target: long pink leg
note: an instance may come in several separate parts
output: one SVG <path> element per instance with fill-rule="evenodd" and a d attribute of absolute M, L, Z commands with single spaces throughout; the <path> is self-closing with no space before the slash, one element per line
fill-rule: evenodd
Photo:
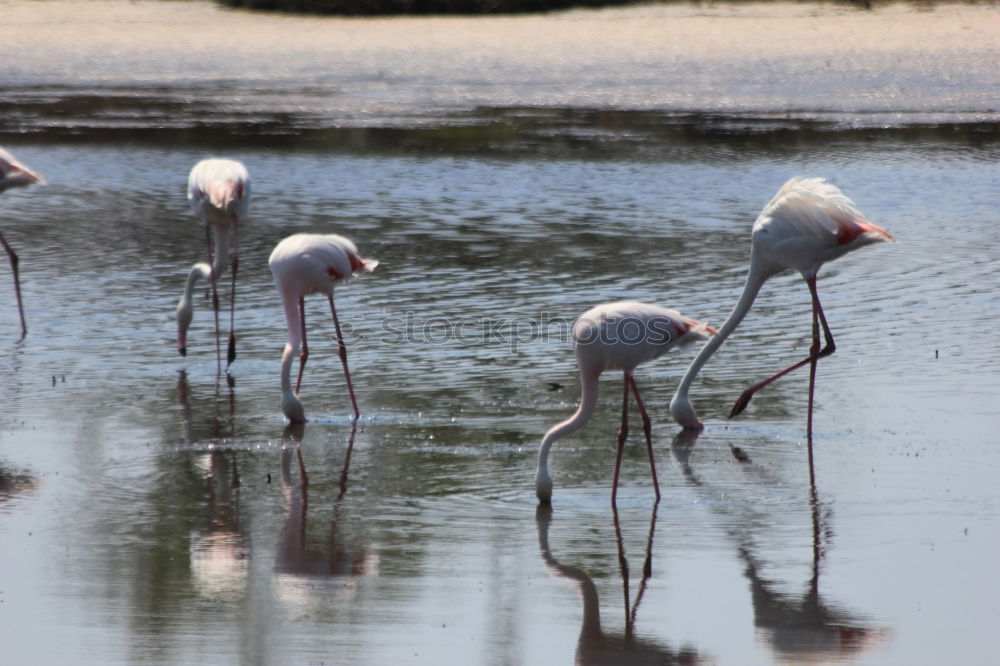
<path fill-rule="evenodd" d="M 613 484 L 611 500 L 613 506 L 616 505 L 616 498 L 619 476 L 625 441 L 628 434 L 628 416 L 629 394 L 629 375 L 625 372 L 624 381 L 623 406 L 622 415 L 622 423 L 618 435 L 618 445 L 613 480 Z"/>
<path fill-rule="evenodd" d="M 342 336 L 341 329 L 336 312 L 332 292 L 328 296 L 331 312 L 339 347 L 338 353 L 342 363 L 345 376 L 354 413 L 355 422 L 359 417 L 359 411 L 356 400 L 348 367 L 346 345 Z"/>
<path fill-rule="evenodd" d="M 300 321 L 302 344 L 300 352 L 300 362 L 298 375 L 296 385 L 296 394 L 300 393 L 300 387 L 305 365 L 309 355 L 306 333 L 306 329 L 304 309 L 304 297 L 300 297 L 299 301 Z"/>
<path fill-rule="evenodd" d="M 221 372 L 221 344 L 219 336 L 219 318 L 218 314 L 219 302 L 217 288 L 217 276 L 215 271 L 214 252 L 210 227 L 210 223 L 206 223 L 206 234 L 210 272 L 210 278 L 212 294 L 212 307 L 214 315 L 215 329 L 215 339 L 217 351 L 217 372 Z"/>
<path fill-rule="evenodd" d="M 0 244 L 2 244 L 8 256 L 14 278 L 15 292 L 19 311 L 21 327 L 21 339 L 25 337 L 27 332 L 19 281 L 19 272 L 18 268 L 19 262 L 19 258 L 11 247 L 6 241 L 0 232 Z"/>
<path fill-rule="evenodd" d="M 231 271 L 232 271 L 231 294 L 230 330 L 227 353 L 227 371 L 236 357 L 236 340 L 234 324 L 236 282 L 238 266 L 238 220 L 234 219 L 233 226 L 233 239 L 232 262 Z"/>
<path fill-rule="evenodd" d="M 810 368 L 808 398 L 807 431 L 807 436 L 811 447 L 811 442 L 813 418 L 814 396 L 815 382 L 817 366 L 819 345 L 819 336 L 818 311 L 814 308 L 813 319 L 813 341 L 809 351 L 812 356 L 810 363 Z"/>
<path fill-rule="evenodd" d="M 649 460 L 657 502 L 660 500 L 660 493 L 655 465 L 653 447 L 651 437 L 651 421 L 645 409 L 636 383 L 632 375 L 627 375 L 626 381 L 631 387 L 642 419 L 644 432 L 646 438 Z"/>
<path fill-rule="evenodd" d="M 786 368 L 766 379 L 746 389 L 736 401 L 728 418 L 732 418 L 743 412 L 755 393 L 774 381 L 806 364 L 834 353 L 836 346 L 820 303 L 816 287 L 816 277 L 807 280 L 812 298 L 814 321 L 817 317 L 822 326 L 826 344 L 822 350 L 816 351 L 818 347 L 818 331 L 814 338 L 814 346 L 810 348 L 810 353 L 808 357 Z"/>

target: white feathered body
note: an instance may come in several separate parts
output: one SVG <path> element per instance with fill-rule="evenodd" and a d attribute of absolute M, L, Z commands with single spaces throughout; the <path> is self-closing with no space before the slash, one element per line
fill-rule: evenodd
<path fill-rule="evenodd" d="M 633 301 L 622 301 L 599 305 L 587 311 L 578 318 L 572 330 L 578 362 L 582 371 L 593 372 L 616 369 L 630 372 L 641 364 L 657 359 L 675 346 L 682 346 L 708 338 L 713 331 L 708 325 L 685 316 L 675 310 Z"/>
<path fill-rule="evenodd" d="M 806 278 L 814 277 L 821 265 L 853 250 L 880 241 L 897 242 L 889 232 L 867 221 L 852 201 L 835 186 L 820 178 L 795 177 L 786 182 L 757 218 L 752 231 L 752 262 L 764 275 L 772 275 L 787 269 L 796 270 Z"/>
<path fill-rule="evenodd" d="M 316 293 L 329 293 L 338 282 L 348 280 L 357 270 L 371 271 L 378 265 L 378 261 L 361 258 L 353 241 L 335 234 L 324 235 L 300 233 L 285 238 L 274 248 L 269 259 L 269 265 L 279 292 L 297 298 Z"/>
<path fill-rule="evenodd" d="M 188 184 L 188 198 L 195 215 L 206 222 L 227 226 L 235 220 L 242 220 L 248 215 L 250 201 L 250 179 L 248 171 L 242 163 L 229 159 L 212 158 L 202 160 L 195 165 L 190 172 Z"/>

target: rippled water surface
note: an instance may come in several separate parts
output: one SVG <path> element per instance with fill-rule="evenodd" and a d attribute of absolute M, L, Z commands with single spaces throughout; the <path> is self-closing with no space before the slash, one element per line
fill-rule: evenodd
<path fill-rule="evenodd" d="M 520 18 L 343 20 L 228 13 L 202 3 L 124 3 L 5 2 L 7 57 L 0 65 L 0 142 L 44 175 L 49 184 L 0 196 L 0 228 L 19 254 L 29 333 L 21 342 L 8 269 L 0 269 L 0 627 L 3 663 L 341 663 L 354 664 L 770 663 L 985 664 L 993 660 L 1000 515 L 998 429 L 1000 282 L 996 269 L 1000 144 L 995 73 L 980 56 L 996 45 L 995 9 L 880 10 L 868 15 L 837 7 L 643 8 Z M 819 366 L 811 485 L 805 436 L 806 374 L 772 384 L 737 420 L 724 419 L 740 390 L 807 352 L 810 296 L 800 278 L 786 274 L 769 282 L 747 320 L 701 374 L 692 393 L 708 428 L 697 438 L 682 437 L 665 408 L 694 350 L 675 351 L 636 373 L 651 414 L 663 500 L 655 507 L 639 428 L 627 447 L 616 514 L 608 502 L 622 377 L 609 372 L 596 417 L 553 449 L 554 504 L 537 510 L 533 482 L 537 444 L 545 430 L 574 411 L 579 393 L 568 327 L 593 304 L 627 298 L 665 305 L 719 325 L 742 290 L 753 218 L 785 179 L 799 173 L 827 176 L 902 242 L 863 249 L 824 268 L 818 285 L 839 349 Z M 336 292 L 362 417 L 355 429 L 324 298 L 307 300 L 311 355 L 301 391 L 310 423 L 289 429 L 279 411 L 278 362 L 287 331 L 266 258 L 279 239 L 295 231 L 341 232 L 382 265 Z M 243 160 L 254 178 L 252 213 L 241 230 L 236 322 L 239 354 L 229 378 L 217 376 L 209 295 L 199 289 L 186 359 L 176 355 L 174 309 L 190 265 L 205 256 L 203 231 L 183 200 L 187 171 L 213 153 Z M 858 26 L 867 20 L 958 41 L 914 49 L 896 32 L 866 37 Z M 827 31 L 885 51 L 845 59 L 820 44 Z M 710 44 L 739 44 L 762 25 L 776 36 L 773 48 L 708 53 Z M 833 77 L 817 79 L 811 58 L 828 58 Z"/>

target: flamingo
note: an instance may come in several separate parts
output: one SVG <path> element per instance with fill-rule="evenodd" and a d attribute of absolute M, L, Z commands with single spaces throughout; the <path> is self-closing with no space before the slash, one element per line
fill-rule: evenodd
<path fill-rule="evenodd" d="M 548 456 L 551 447 L 559 438 L 583 427 L 593 414 L 597 402 L 599 377 L 604 370 L 623 370 L 624 388 L 622 422 L 618 435 L 618 444 L 611 499 L 615 503 L 624 443 L 628 433 L 629 390 L 633 393 L 642 419 L 657 502 L 660 497 L 651 441 L 651 424 L 632 373 L 638 365 L 658 358 L 678 344 L 682 346 L 707 338 L 716 331 L 706 324 L 684 316 L 675 310 L 637 302 L 624 301 L 599 305 L 582 314 L 574 324 L 572 331 L 581 382 L 581 397 L 578 409 L 570 418 L 554 426 L 546 432 L 540 444 L 536 474 L 536 495 L 542 504 L 550 503 L 553 485 L 548 470 Z"/>
<path fill-rule="evenodd" d="M 250 201 L 250 181 L 248 172 L 244 165 L 234 160 L 213 158 L 200 161 L 191 170 L 188 183 L 188 197 L 194 214 L 205 223 L 209 262 L 194 264 L 189 273 L 185 289 L 176 309 L 178 350 L 181 356 L 187 356 L 187 331 L 193 316 L 192 294 L 198 278 L 209 280 L 211 284 L 216 336 L 217 362 L 221 370 L 221 356 L 219 333 L 217 279 L 230 261 L 230 234 L 232 238 L 232 251 L 231 255 L 232 279 L 230 314 L 230 331 L 227 353 L 227 370 L 236 357 L 234 322 L 235 290 L 238 265 L 238 224 L 248 213 Z"/>
<path fill-rule="evenodd" d="M 289 339 L 283 350 L 281 368 L 282 412 L 293 424 L 306 422 L 303 406 L 298 396 L 304 369 L 309 353 L 306 336 L 304 296 L 316 293 L 327 294 L 339 348 L 339 352 L 356 421 L 359 415 L 348 366 L 346 349 L 334 304 L 333 291 L 335 286 L 359 271 L 371 272 L 380 262 L 360 257 L 354 242 L 335 234 L 324 235 L 299 233 L 283 239 L 272 252 L 269 259 L 269 265 L 284 306 Z M 300 351 L 298 376 L 294 392 L 291 387 L 290 371 L 294 355 Z"/>
<path fill-rule="evenodd" d="M 46 184 L 40 175 L 18 161 L 7 151 L 0 147 L 0 193 L 11 188 L 25 186 L 35 183 Z M 0 242 L 8 256 L 14 279 L 15 291 L 20 319 L 22 340 L 26 335 L 27 331 L 20 288 L 18 267 L 19 261 L 18 256 L 0 233 Z"/>
<path fill-rule="evenodd" d="M 793 177 L 785 183 L 763 210 L 753 225 L 750 266 L 743 292 L 733 311 L 716 336 L 705 345 L 690 365 L 670 404 L 671 413 L 676 422 L 688 430 L 699 430 L 703 427 L 687 394 L 697 373 L 741 322 L 751 307 L 764 281 L 786 269 L 797 270 L 806 282 L 812 298 L 813 340 L 807 357 L 745 390 L 733 406 L 730 419 L 742 412 L 757 391 L 782 376 L 806 364 L 811 363 L 808 399 L 808 432 L 811 434 L 816 361 L 835 352 L 835 344 L 819 300 L 817 290 L 817 274 L 822 264 L 861 247 L 880 241 L 898 242 L 888 231 L 867 221 L 852 201 L 835 186 L 820 178 Z M 819 348 L 819 326 L 823 329 L 825 341 L 823 349 Z"/>

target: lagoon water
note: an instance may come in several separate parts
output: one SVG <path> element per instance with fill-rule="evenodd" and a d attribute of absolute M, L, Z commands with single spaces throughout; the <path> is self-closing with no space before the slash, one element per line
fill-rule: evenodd
<path fill-rule="evenodd" d="M 0 271 L 0 659 L 11 664 L 165 663 L 426 664 L 701 663 L 986 664 L 994 661 L 999 517 L 1000 276 L 996 269 L 1000 128 L 995 59 L 1000 11 L 977 7 L 854 9 L 821 5 L 653 6 L 523 17 L 340 19 L 229 12 L 203 2 L 15 1 L 1 4 L 0 142 L 45 176 L 49 184 L 0 196 L 0 229 L 19 253 L 29 335 L 21 342 L 7 268 Z M 818 284 L 839 349 L 819 365 L 812 484 L 807 456 L 805 373 L 772 384 L 737 420 L 724 418 L 741 389 L 806 353 L 810 331 L 808 290 L 796 275 L 772 279 L 744 324 L 702 372 L 692 394 L 708 427 L 699 437 L 682 437 L 665 407 L 695 350 L 677 350 L 636 373 L 652 416 L 663 498 L 655 508 L 639 429 L 627 445 L 617 514 L 609 503 L 621 376 L 609 372 L 593 422 L 553 449 L 554 503 L 539 511 L 532 488 L 537 443 L 546 429 L 575 410 L 578 389 L 568 328 L 574 317 L 596 303 L 627 298 L 662 304 L 719 325 L 743 287 L 752 220 L 786 178 L 799 173 L 827 176 L 901 241 L 862 250 L 825 267 Z M 362 417 L 355 429 L 323 298 L 307 300 L 311 354 L 301 391 L 310 423 L 288 429 L 279 410 L 278 363 L 286 329 L 265 260 L 278 240 L 295 231 L 342 232 L 382 265 L 336 292 Z M 236 322 L 239 354 L 229 379 L 217 375 L 208 296 L 200 293 L 186 359 L 176 355 L 173 312 L 189 266 L 205 254 L 202 231 L 183 200 L 187 172 L 197 160 L 214 153 L 241 159 L 255 179 L 251 217 L 241 230 Z"/>

